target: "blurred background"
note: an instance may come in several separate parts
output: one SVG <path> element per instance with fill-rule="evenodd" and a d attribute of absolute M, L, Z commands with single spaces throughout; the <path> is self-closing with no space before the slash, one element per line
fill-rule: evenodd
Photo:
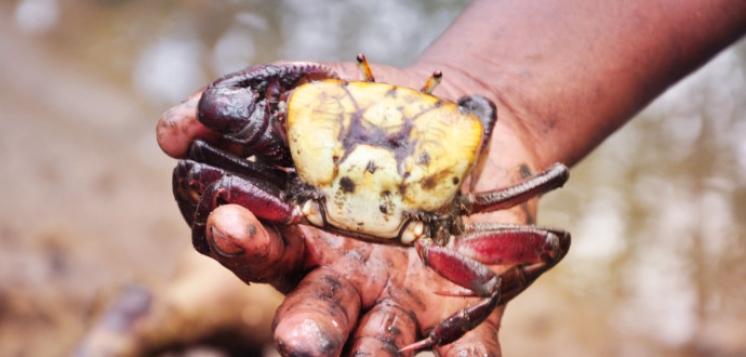
<path fill-rule="evenodd" d="M 189 233 L 171 197 L 170 174 L 175 162 L 160 152 L 155 140 L 155 123 L 162 112 L 217 76 L 251 64 L 281 60 L 351 61 L 358 52 L 364 52 L 372 62 L 406 66 L 455 18 L 468 1 L 196 0 L 174 1 L 116 0 L 0 0 L 0 311 L 0 356 L 67 356 L 122 291 L 133 284 L 157 288 L 166 285 L 190 248 Z M 746 43 L 742 41 L 666 93 L 574 169 L 567 187 L 543 198 L 539 224 L 566 228 L 574 234 L 573 247 L 565 260 L 509 305 L 500 334 L 505 356 L 746 356 L 746 187 Z M 213 347 L 164 355 L 228 355 Z"/>

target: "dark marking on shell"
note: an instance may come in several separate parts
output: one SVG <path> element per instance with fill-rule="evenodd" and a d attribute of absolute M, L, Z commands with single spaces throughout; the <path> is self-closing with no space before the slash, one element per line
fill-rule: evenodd
<path fill-rule="evenodd" d="M 387 91 L 385 95 L 388 96 L 396 98 L 398 95 L 398 89 L 396 86 L 392 86 L 392 88 L 388 91 Z"/>
<path fill-rule="evenodd" d="M 349 177 L 345 176 L 341 178 L 339 182 L 340 186 L 341 187 L 343 192 L 347 193 L 351 193 L 355 191 L 355 184 Z"/>
<path fill-rule="evenodd" d="M 394 130 L 369 124 L 365 117 L 367 108 L 361 107 L 356 99 L 345 86 L 341 87 L 346 91 L 347 97 L 352 103 L 354 108 L 352 112 L 339 114 L 349 115 L 351 120 L 338 134 L 338 140 L 342 143 L 345 153 L 339 162 L 343 162 L 350 153 L 354 152 L 356 146 L 361 144 L 384 148 L 393 152 L 397 162 L 401 164 L 404 160 L 412 155 L 416 144 L 416 139 L 410 135 L 414 127 L 414 121 L 420 116 L 437 108 L 433 106 L 422 105 L 421 111 L 410 117 L 404 118 L 402 124 Z M 403 111 L 404 107 L 413 103 L 407 103 L 397 106 L 398 111 Z M 387 93 L 395 94 L 399 89 L 393 86 Z M 397 167 L 401 175 L 402 164 Z"/>
<path fill-rule="evenodd" d="M 331 201 L 335 205 L 338 210 L 340 210 L 343 208 L 346 201 L 346 195 L 343 191 L 339 190 L 337 191 L 336 191 Z"/>
<path fill-rule="evenodd" d="M 460 182 L 459 178 L 457 177 L 453 177 L 452 181 L 454 185 L 458 185 Z"/>
<path fill-rule="evenodd" d="M 422 164 L 426 166 L 429 166 L 430 161 L 430 157 L 428 152 L 423 152 L 419 158 L 418 159 L 418 163 Z"/>
<path fill-rule="evenodd" d="M 374 162 L 372 160 L 368 162 L 366 166 L 366 170 L 371 173 L 375 173 L 375 172 L 377 168 Z"/>
<path fill-rule="evenodd" d="M 381 193 L 381 200 L 379 205 L 379 209 L 384 215 L 383 217 L 385 221 L 389 222 L 389 217 L 395 209 L 396 207 L 392 200 L 390 195 L 390 191 L 386 190 Z"/>
<path fill-rule="evenodd" d="M 422 183 L 422 187 L 426 190 L 431 190 L 437 186 L 437 178 L 433 175 L 431 175 L 424 179 Z"/>

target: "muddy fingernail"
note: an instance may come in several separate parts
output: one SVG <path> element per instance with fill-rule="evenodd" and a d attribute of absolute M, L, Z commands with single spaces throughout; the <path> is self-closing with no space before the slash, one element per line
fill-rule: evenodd
<path fill-rule="evenodd" d="M 214 250 L 218 253 L 225 256 L 234 256 L 242 254 L 245 252 L 245 249 L 235 241 L 235 238 L 229 235 L 225 235 L 221 232 L 213 225 L 209 227 L 210 229 L 213 245 Z"/>

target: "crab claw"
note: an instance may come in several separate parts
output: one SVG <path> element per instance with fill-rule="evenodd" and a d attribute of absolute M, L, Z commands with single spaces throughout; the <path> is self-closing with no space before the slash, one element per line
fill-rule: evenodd
<path fill-rule="evenodd" d="M 173 172 L 172 184 L 174 196 L 183 218 L 192 229 L 193 244 L 198 251 L 204 254 L 209 254 L 209 246 L 205 237 L 205 225 L 210 212 L 219 205 L 225 203 L 239 203 L 255 211 L 258 217 L 270 223 L 285 223 L 288 216 L 294 217 L 294 206 L 281 200 L 281 191 L 289 182 L 288 174 L 282 170 L 246 160 L 219 150 L 204 142 L 197 140 L 191 147 L 188 155 L 190 159 L 179 161 Z"/>
<path fill-rule="evenodd" d="M 202 194 L 208 186 L 220 179 L 226 173 L 221 169 L 190 160 L 180 160 L 174 169 L 172 183 L 174 196 L 182 216 L 189 226 L 193 226 L 195 213 Z"/>
<path fill-rule="evenodd" d="M 229 172 L 250 180 L 271 182 L 280 187 L 285 187 L 289 180 L 287 172 L 240 158 L 222 151 L 200 140 L 196 140 L 192 145 L 188 153 L 188 160 L 180 160 L 173 171 L 172 182 L 174 195 L 181 213 L 186 222 L 192 227 L 194 220 L 194 216 L 199 202 L 206 188 L 220 179 Z"/>
<path fill-rule="evenodd" d="M 288 167 L 292 162 L 285 142 L 284 117 L 284 110 L 280 103 L 284 101 L 284 95 L 299 85 L 317 79 L 338 78 L 332 69 L 322 65 L 306 63 L 290 63 L 274 65 L 256 65 L 225 76 L 210 84 L 205 90 L 198 104 L 198 120 L 207 127 L 223 133 L 225 138 L 250 149 L 251 153 L 264 160 Z"/>

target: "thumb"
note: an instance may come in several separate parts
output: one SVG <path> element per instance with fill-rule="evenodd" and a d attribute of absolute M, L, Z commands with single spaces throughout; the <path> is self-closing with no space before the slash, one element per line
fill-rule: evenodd
<path fill-rule="evenodd" d="M 218 207 L 209 216 L 206 227 L 206 237 L 211 249 L 211 257 L 229 269 L 241 279 L 248 283 L 252 282 L 269 283 L 282 292 L 289 292 L 303 276 L 305 244 L 304 239 L 297 226 L 285 227 L 280 228 L 264 225 L 248 210 L 238 205 L 230 204 Z"/>

